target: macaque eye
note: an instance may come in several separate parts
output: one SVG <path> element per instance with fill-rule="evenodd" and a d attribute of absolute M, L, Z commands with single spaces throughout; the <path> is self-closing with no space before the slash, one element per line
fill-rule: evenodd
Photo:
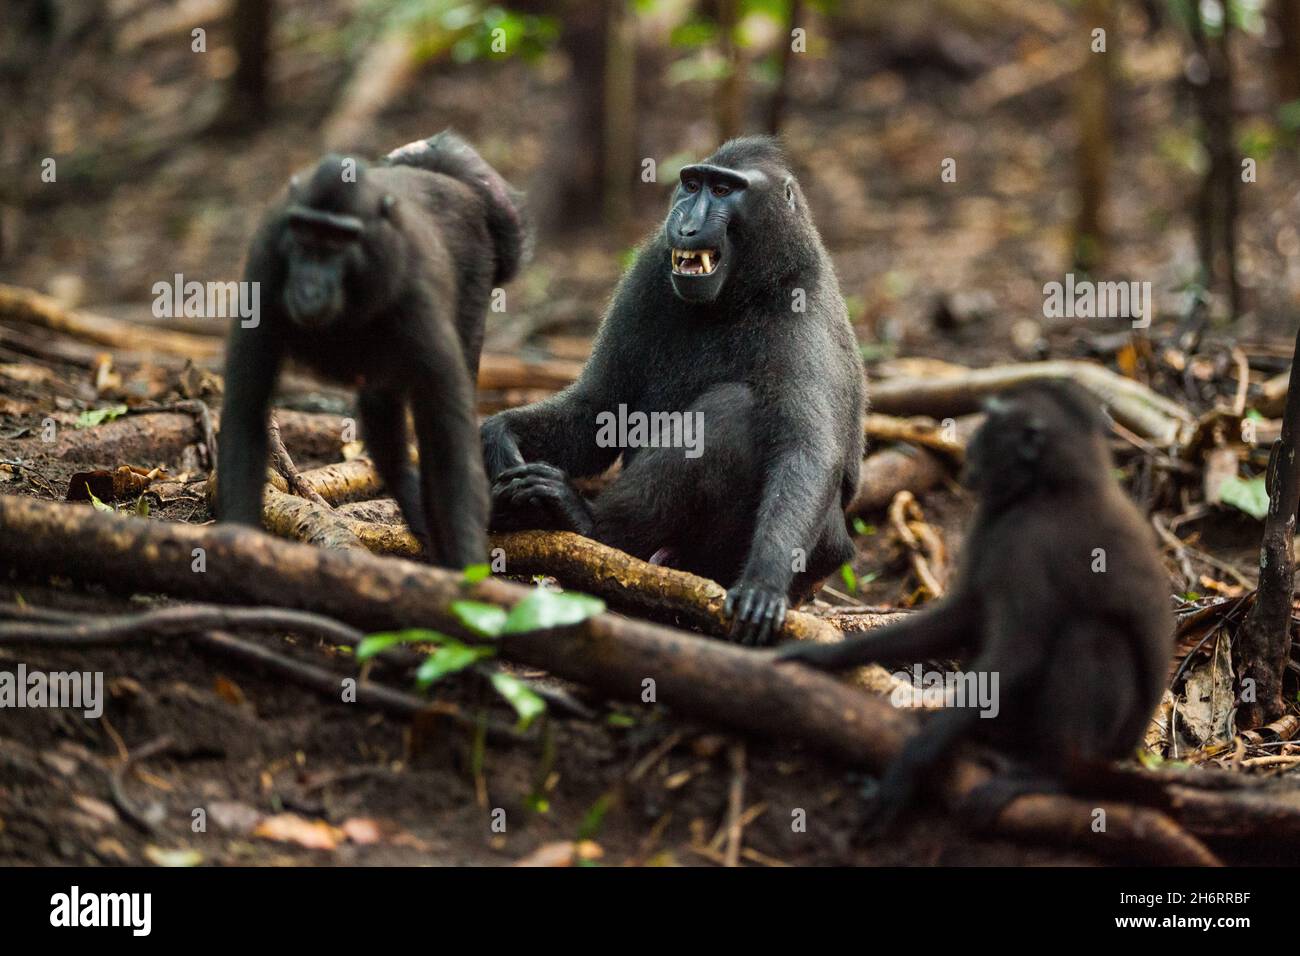
<path fill-rule="evenodd" d="M 698 192 L 700 188 L 700 183 L 695 180 L 686 180 L 683 184 L 685 190 L 689 193 L 693 194 Z"/>
<path fill-rule="evenodd" d="M 390 217 L 397 204 L 397 198 L 391 194 L 385 194 L 381 201 L 380 212 L 382 216 Z"/>
<path fill-rule="evenodd" d="M 723 184 L 716 184 L 711 187 L 711 193 L 716 197 L 724 197 L 732 191 L 730 186 Z"/>

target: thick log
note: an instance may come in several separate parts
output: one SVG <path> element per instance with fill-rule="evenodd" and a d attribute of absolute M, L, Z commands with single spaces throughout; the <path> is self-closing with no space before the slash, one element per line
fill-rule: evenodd
<path fill-rule="evenodd" d="M 468 586 L 458 574 L 398 559 L 375 557 L 361 551 L 326 550 L 280 540 L 250 529 L 225 526 L 203 527 L 98 513 L 91 509 L 0 494 L 0 572 L 69 577 L 123 591 L 155 591 L 198 600 L 308 609 L 368 630 L 426 626 L 470 639 L 451 609 L 452 602 L 465 597 L 511 607 L 530 592 L 526 587 L 492 579 Z M 739 730 L 782 739 L 796 739 L 852 765 L 878 769 L 896 756 L 916 724 L 913 716 L 821 673 L 796 665 L 774 666 L 770 655 L 605 612 L 567 629 L 505 636 L 500 639 L 501 655 L 626 700 L 642 700 L 649 680 L 654 682 L 655 704 Z M 1014 799 L 998 816 L 997 829 L 1007 833 L 1140 854 L 1148 863 L 1214 863 L 1214 855 L 1165 816 L 1145 809 L 1107 805 L 1108 829 L 1100 835 L 1082 825 L 1094 808 L 1081 801 L 1044 795 Z M 942 795 L 954 807 L 990 776 L 979 762 L 958 757 Z"/>
<path fill-rule="evenodd" d="M 449 607 L 463 597 L 511 607 L 529 594 L 528 587 L 490 578 L 468 587 L 459 574 L 395 558 L 379 558 L 361 551 L 324 550 L 230 525 L 198 526 L 103 514 L 87 508 L 0 494 L 0 570 L 67 577 L 125 592 L 151 591 L 200 601 L 308 609 L 368 630 L 426 626 L 473 640 Z M 658 704 L 737 728 L 806 740 L 855 764 L 878 767 L 886 762 L 916 725 L 912 716 L 825 675 L 800 667 L 772 667 L 769 655 L 606 612 L 566 632 L 513 635 L 501 639 L 503 656 L 627 699 L 640 700 L 645 678 L 655 679 Z M 203 571 L 195 570 L 196 550 L 202 552 Z"/>

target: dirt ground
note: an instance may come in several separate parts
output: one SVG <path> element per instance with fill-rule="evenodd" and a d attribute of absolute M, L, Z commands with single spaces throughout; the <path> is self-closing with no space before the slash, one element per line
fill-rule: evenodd
<path fill-rule="evenodd" d="M 738 738 L 655 709 L 591 699 L 595 721 L 554 713 L 522 736 L 509 733 L 510 712 L 467 678 L 438 684 L 434 695 L 472 717 L 486 706 L 496 729 L 479 750 L 473 728 L 446 717 L 417 725 L 338 703 L 181 644 L 72 652 L 0 650 L 0 668 L 102 670 L 110 698 L 100 721 L 57 710 L 9 710 L 0 721 L 0 864 L 509 864 L 557 841 L 592 840 L 595 863 L 716 864 L 716 833 L 725 820 Z M 797 72 L 785 138 L 838 272 L 872 371 L 894 357 L 935 357 L 974 366 L 1041 357 L 1112 356 L 1096 343 L 1124 327 L 1043 319 L 1042 285 L 1066 272 L 1073 136 L 1066 87 L 1051 81 L 999 102 L 989 75 L 1010 61 L 1041 70 L 1067 27 L 1053 5 L 1031 19 L 952 19 L 985 65 L 966 78 L 912 55 L 908 33 L 845 35 Z M 142 122 L 138 102 L 156 103 L 150 124 L 179 131 L 169 147 L 109 181 L 69 177 L 83 192 L 10 217 L 0 280 L 67 296 L 107 315 L 147 318 L 151 286 L 165 275 L 234 279 L 259 210 L 292 172 L 318 155 L 317 130 L 343 77 L 328 54 L 299 42 L 280 65 L 297 92 L 262 132 L 237 140 L 180 135 L 212 84 L 175 53 L 153 45 L 129 60 L 69 62 L 66 82 L 96 74 L 95 93 L 67 96 L 56 108 L 71 153 L 106 156 Z M 930 810 L 888 841 L 863 848 L 850 843 L 861 814 L 857 775 L 786 742 L 744 740 L 745 864 L 1091 864 L 1096 857 L 981 838 Z M 1125 52 L 1112 203 L 1114 238 L 1108 260 L 1116 277 L 1153 280 L 1162 329 L 1177 319 L 1196 257 L 1187 211 L 1197 176 L 1172 128 L 1190 124 L 1191 106 L 1180 92 L 1181 48 L 1169 35 L 1141 42 L 1135 25 Z M 431 64 L 373 131 L 376 152 L 454 125 L 515 182 L 544 193 L 544 160 L 563 122 L 563 65 Z M 487 351 L 581 358 L 635 236 L 542 234 L 536 261 L 513 287 L 510 313 L 490 318 Z M 1274 344 L 1289 356 L 1300 289 L 1295 154 L 1277 148 L 1246 195 L 1241 240 L 1251 313 L 1232 327 L 1214 327 L 1207 350 L 1246 340 Z M 51 374 L 31 380 L 0 373 L 0 460 L 24 460 L 31 469 L 1 476 L 0 492 L 62 499 L 73 473 L 123 463 L 50 456 L 36 437 L 47 415 L 65 424 L 100 402 L 89 370 L 46 362 Z M 906 604 L 917 585 L 878 516 L 859 539 L 856 595 L 834 580 L 823 603 Z M 671 108 L 686 98 L 648 78 L 641 147 L 656 157 L 710 152 L 713 124 Z M 122 610 L 123 596 L 22 579 L 21 569 L 0 569 L 0 598 L 65 609 Z M 1198 524 L 1199 546 L 1253 577 L 1260 525 L 1240 513 L 1219 512 Z M 971 500 L 954 485 L 923 495 L 926 518 L 958 554 Z M 986 293 L 992 306 L 954 332 L 934 323 L 935 302 L 956 291 Z M 282 649 L 350 674 L 356 664 L 333 649 L 285 636 Z M 154 504 L 151 519 L 210 521 L 203 499 L 184 497 Z M 649 183 L 637 197 L 638 230 L 653 227 L 667 187 Z M 333 5 L 286 3 L 292 36 L 302 34 Z M 129 463 L 195 474 L 193 449 L 170 460 Z M 119 776 L 123 758 L 166 739 L 171 744 Z M 1180 397 L 1200 412 L 1216 400 L 1215 383 Z M 959 182 L 940 184 L 939 163 L 953 156 Z M 807 832 L 791 829 L 795 810 L 807 810 Z M 177 394 L 170 381 L 151 398 Z M 322 388 L 318 406 L 338 399 Z"/>

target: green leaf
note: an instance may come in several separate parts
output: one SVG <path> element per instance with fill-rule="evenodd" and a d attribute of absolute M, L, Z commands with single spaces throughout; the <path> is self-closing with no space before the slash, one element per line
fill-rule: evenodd
<path fill-rule="evenodd" d="M 137 499 L 134 509 L 135 514 L 140 517 L 148 517 L 150 511 L 150 507 L 147 499 L 143 495 Z"/>
<path fill-rule="evenodd" d="M 86 484 L 86 490 L 93 507 L 98 511 L 112 514 L 115 513 L 113 508 L 96 497 L 90 489 L 89 483 Z"/>
<path fill-rule="evenodd" d="M 847 562 L 842 565 L 840 571 L 841 577 L 846 587 L 851 594 L 857 592 L 858 585 L 855 573 L 854 572 L 851 563 Z"/>
<path fill-rule="evenodd" d="M 475 584 L 487 578 L 491 575 L 491 568 L 489 564 L 483 563 L 469 565 L 465 568 L 462 577 L 463 583 L 468 584 Z"/>
<path fill-rule="evenodd" d="M 505 609 L 487 603 L 463 600 L 451 603 L 451 610 L 467 629 L 481 636 L 496 637 L 500 634 L 508 615 Z"/>
<path fill-rule="evenodd" d="M 116 405 L 97 409 L 83 411 L 78 417 L 74 425 L 77 429 L 82 429 L 95 426 L 107 421 L 111 421 L 127 412 L 127 405 Z"/>
<path fill-rule="evenodd" d="M 356 645 L 356 655 L 359 660 L 366 660 L 395 645 L 406 643 L 429 643 L 440 644 L 450 641 L 449 637 L 438 632 L 426 629 L 407 629 L 396 632 L 383 632 L 366 636 Z"/>
<path fill-rule="evenodd" d="M 494 648 L 468 645 L 452 640 L 447 641 L 427 657 L 416 672 L 417 685 L 423 689 L 442 678 L 466 669 L 484 658 L 492 656 L 495 652 Z"/>
<path fill-rule="evenodd" d="M 542 588 L 537 588 L 511 610 L 499 633 L 512 634 L 551 629 L 573 625 L 601 613 L 605 608 L 604 602 L 588 595 L 570 592 L 557 592 Z"/>
<path fill-rule="evenodd" d="M 1221 500 L 1225 503 L 1233 506 L 1257 519 L 1265 519 L 1269 508 L 1269 497 L 1265 485 L 1265 477 L 1261 475 L 1248 481 L 1235 476 L 1224 481 L 1220 488 Z"/>
<path fill-rule="evenodd" d="M 606 722 L 608 726 L 622 729 L 636 726 L 636 720 L 632 715 L 615 712 L 607 715 Z"/>
<path fill-rule="evenodd" d="M 598 835 L 603 825 L 605 818 L 615 801 L 613 794 L 605 793 L 600 796 L 587 811 L 578 829 L 578 840 L 594 839 Z"/>
<path fill-rule="evenodd" d="M 877 528 L 873 525 L 866 524 L 861 518 L 853 518 L 853 526 L 855 533 L 864 536 L 870 536 L 877 533 Z"/>
<path fill-rule="evenodd" d="M 545 711 L 546 707 L 544 700 L 520 680 L 508 674 L 497 672 L 490 674 L 493 687 L 513 706 L 519 717 L 518 730 L 526 729 L 534 719 Z"/>

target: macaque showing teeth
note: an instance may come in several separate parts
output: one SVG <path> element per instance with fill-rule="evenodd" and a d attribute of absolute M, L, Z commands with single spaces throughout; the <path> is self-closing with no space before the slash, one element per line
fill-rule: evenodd
<path fill-rule="evenodd" d="M 780 630 L 789 602 L 797 602 L 855 553 L 842 510 L 856 489 L 863 446 L 864 369 L 830 260 L 797 182 L 774 138 L 750 137 L 730 141 L 704 162 L 682 168 L 663 226 L 648 238 L 618 287 L 579 380 L 556 396 L 490 417 L 480 430 L 492 494 L 492 524 L 498 530 L 553 529 L 580 533 L 639 557 L 711 578 L 728 589 L 726 607 L 734 642 L 753 645 L 769 644 Z M 667 444 L 618 446 L 602 439 L 595 424 L 602 413 L 615 414 L 621 405 L 634 412 L 682 414 L 703 422 L 698 456 Z M 569 478 L 600 474 L 621 456 L 622 472 L 591 502 L 578 493 Z M 792 309 L 797 289 L 806 294 L 806 308 Z"/>
<path fill-rule="evenodd" d="M 686 250 L 673 249 L 671 255 L 674 275 L 710 275 L 714 273 L 716 265 L 720 264 L 720 256 L 718 250 L 714 249 Z"/>

